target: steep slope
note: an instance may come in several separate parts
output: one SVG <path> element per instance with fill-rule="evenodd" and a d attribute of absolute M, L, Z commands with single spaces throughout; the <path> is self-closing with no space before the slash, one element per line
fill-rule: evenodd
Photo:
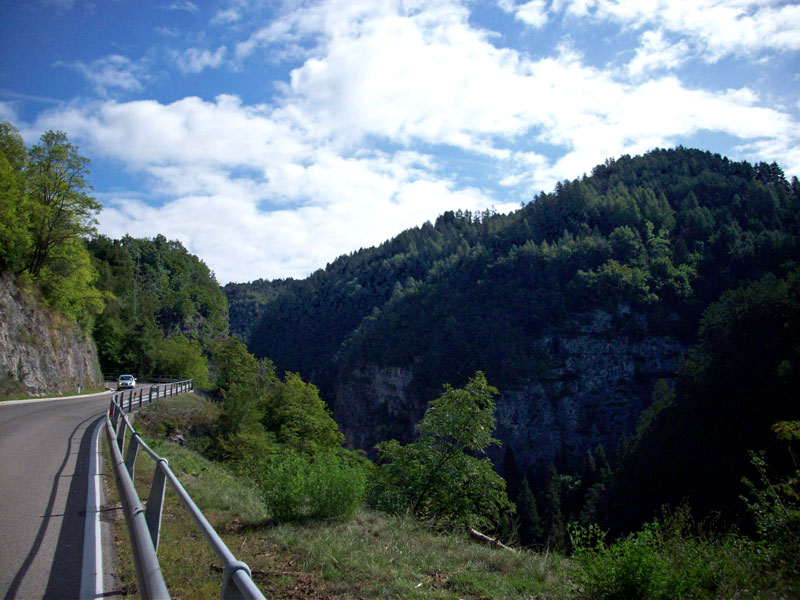
<path fill-rule="evenodd" d="M 258 355 L 271 357 L 280 370 L 294 370 L 320 386 L 350 444 L 368 451 L 382 438 L 410 439 L 414 424 L 445 381 L 458 386 L 479 368 L 502 393 L 498 401 L 498 434 L 523 473 L 542 474 L 552 460 L 561 469 L 576 469 L 586 450 L 601 442 L 612 456 L 623 438 L 634 433 L 639 416 L 650 403 L 653 386 L 662 377 L 669 382 L 687 347 L 694 343 L 701 313 L 725 291 L 772 272 L 783 275 L 800 256 L 798 241 L 800 186 L 795 178 L 790 184 L 776 165 L 739 163 L 702 151 L 677 148 L 609 161 L 581 179 L 562 183 L 511 215 L 450 213 L 381 245 L 345 256 L 305 280 L 285 282 L 258 309 L 262 321 L 252 330 L 248 346 Z"/>
<path fill-rule="evenodd" d="M 0 396 L 61 394 L 102 387 L 103 381 L 94 344 L 75 322 L 66 319 L 42 303 L 34 290 L 21 288 L 12 276 L 0 273 L 0 307 L 2 311 L 0 322 Z"/>

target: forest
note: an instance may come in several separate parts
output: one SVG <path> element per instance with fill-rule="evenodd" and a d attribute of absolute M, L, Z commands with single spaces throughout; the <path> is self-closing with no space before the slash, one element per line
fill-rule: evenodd
<path fill-rule="evenodd" d="M 342 397 L 340 389 L 361 365 L 408 368 L 413 376 L 407 392 L 423 405 L 447 383 L 460 384 L 479 369 L 500 392 L 547 376 L 550 359 L 537 340 L 548 332 L 565 330 L 575 315 L 602 308 L 613 314 L 620 306 L 647 317 L 645 329 L 624 333 L 635 336 L 671 336 L 686 348 L 684 364 L 648 391 L 647 408 L 615 446 L 591 449 L 528 472 L 515 468 L 513 457 L 500 467 L 528 529 L 527 541 L 536 544 L 567 543 L 566 525 L 570 520 L 597 521 L 618 533 L 630 531 L 657 515 L 662 505 L 689 502 L 697 519 L 715 514 L 726 523 L 753 529 L 739 496 L 745 491 L 740 478 L 752 472 L 748 451 L 767 451 L 778 471 L 791 472 L 791 457 L 770 428 L 775 422 L 800 418 L 796 399 L 800 332 L 798 274 L 800 254 L 800 185 L 795 177 L 788 181 L 777 164 L 736 162 L 708 152 L 678 147 L 610 160 L 577 180 L 564 181 L 511 214 L 448 212 L 381 245 L 345 255 L 303 280 L 263 281 L 227 285 L 232 331 L 257 356 L 268 356 L 280 370 L 296 371 L 318 386 L 336 415 L 370 398 Z"/>

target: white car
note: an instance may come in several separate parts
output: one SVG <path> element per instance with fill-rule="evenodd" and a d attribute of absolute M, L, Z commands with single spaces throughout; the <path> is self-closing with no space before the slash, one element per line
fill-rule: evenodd
<path fill-rule="evenodd" d="M 136 385 L 136 381 L 133 375 L 127 374 L 123 374 L 125 375 L 120 375 L 117 381 L 117 390 L 126 389 L 134 389 Z"/>

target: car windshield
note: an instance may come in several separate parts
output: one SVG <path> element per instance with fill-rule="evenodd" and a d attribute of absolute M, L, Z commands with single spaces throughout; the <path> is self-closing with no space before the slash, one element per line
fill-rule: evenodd
<path fill-rule="evenodd" d="M 130 381 L 128 380 L 133 380 L 133 376 L 129 375 L 124 375 L 119 378 L 121 381 L 123 380 Z"/>

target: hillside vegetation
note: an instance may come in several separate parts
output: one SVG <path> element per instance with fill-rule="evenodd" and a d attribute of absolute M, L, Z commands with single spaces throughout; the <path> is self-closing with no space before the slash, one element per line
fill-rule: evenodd
<path fill-rule="evenodd" d="M 406 441 L 425 405 L 448 382 L 460 385 L 479 369 L 502 394 L 552 378 L 552 351 L 541 340 L 569 335 L 577 316 L 601 310 L 612 316 L 610 340 L 668 338 L 688 349 L 686 365 L 640 392 L 643 411 L 629 416 L 630 426 L 611 443 L 588 450 L 564 444 L 552 462 L 517 467 L 508 445 L 500 454 L 510 493 L 527 520 L 528 542 L 566 544 L 566 520 L 598 520 L 618 531 L 627 531 L 656 516 L 662 504 L 690 501 L 699 517 L 721 511 L 724 521 L 752 527 L 739 496 L 746 491 L 739 478 L 752 472 L 747 451 L 767 449 L 785 474 L 792 462 L 769 428 L 776 420 L 800 418 L 793 396 L 798 370 L 797 268 L 800 263 L 800 185 L 795 177 L 789 182 L 776 164 L 737 162 L 707 152 L 679 148 L 610 160 L 579 179 L 563 182 L 511 214 L 451 212 L 378 246 L 345 255 L 304 280 L 261 281 L 225 286 L 233 314 L 261 317 L 255 328 L 245 318 L 230 325 L 257 356 L 268 356 L 280 370 L 294 370 L 317 385 L 339 421 L 356 407 L 373 406 L 371 429 Z M 412 418 L 382 413 L 393 399 L 351 394 L 370 366 L 411 373 L 403 390 Z M 614 390 L 608 390 L 607 404 L 616 401 Z M 615 325 L 615 315 L 633 314 Z"/>
<path fill-rule="evenodd" d="M 160 235 L 152 239 L 139 239 L 126 236 L 117 241 L 98 235 L 88 242 L 92 263 L 98 274 L 97 285 L 110 299 L 96 320 L 94 334 L 103 370 L 108 373 L 132 372 L 141 376 L 195 378 L 197 386 L 204 387 L 209 384 L 208 358 L 218 340 L 227 338 L 227 301 L 209 268 L 199 259 L 190 253 L 177 241 L 170 241 Z"/>
<path fill-rule="evenodd" d="M 777 165 L 739 163 L 705 152 L 680 148 L 654 151 L 640 157 L 624 157 L 596 167 L 590 176 L 558 184 L 553 192 L 540 194 L 526 206 L 510 214 L 451 212 L 380 245 L 344 256 L 304 280 L 259 281 L 225 286 L 233 313 L 239 314 L 241 299 L 246 298 L 247 314 L 262 317 L 254 330 L 249 318 L 231 322 L 231 331 L 245 339 L 255 354 L 272 358 L 278 367 L 304 373 L 328 391 L 343 363 L 369 362 L 384 365 L 414 365 L 414 383 L 429 394 L 448 381 L 462 381 L 479 368 L 497 385 L 529 377 L 535 368 L 537 349 L 528 346 L 538 333 L 582 310 L 624 303 L 647 310 L 662 329 L 693 341 L 702 311 L 725 291 L 769 273 L 785 274 L 798 257 L 800 187 L 795 179 L 789 184 Z"/>

